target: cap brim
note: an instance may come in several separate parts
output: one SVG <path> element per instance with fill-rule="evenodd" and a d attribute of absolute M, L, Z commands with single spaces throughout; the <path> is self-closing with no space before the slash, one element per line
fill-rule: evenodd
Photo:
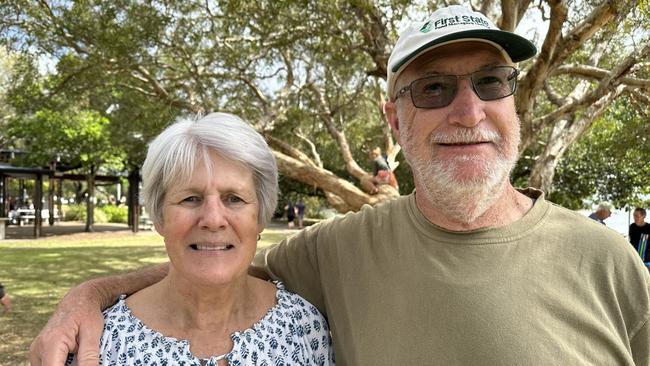
<path fill-rule="evenodd" d="M 453 33 L 433 40 L 417 49 L 401 60 L 392 67 L 391 71 L 395 73 L 412 60 L 424 52 L 434 48 L 438 45 L 452 41 L 467 39 L 484 39 L 495 43 L 501 46 L 508 54 L 513 62 L 519 62 L 535 56 L 537 50 L 534 44 L 528 40 L 514 33 L 493 29 L 476 29 Z"/>

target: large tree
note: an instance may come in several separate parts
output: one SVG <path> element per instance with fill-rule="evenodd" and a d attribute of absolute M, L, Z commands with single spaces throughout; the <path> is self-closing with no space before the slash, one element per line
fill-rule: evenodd
<path fill-rule="evenodd" d="M 70 2 L 7 0 L 0 11 L 1 33 L 11 47 L 29 52 L 39 51 L 54 60 L 69 60 L 54 89 L 95 88 L 106 93 L 102 100 L 113 100 L 107 114 L 119 116 L 125 130 L 117 133 L 144 142 L 178 115 L 222 110 L 244 115 L 267 139 L 274 151 L 282 175 L 322 189 L 334 206 L 343 211 L 358 209 L 363 203 L 373 204 L 398 193 L 385 185 L 377 196 L 364 192 L 368 178 L 368 149 L 378 144 L 390 152 L 394 145 L 381 113 L 387 60 L 398 29 L 407 18 L 418 19 L 444 2 L 421 5 L 402 0 L 312 1 L 153 1 L 144 3 L 123 0 Z M 517 97 L 522 126 L 520 173 L 534 185 L 551 191 L 555 168 L 568 148 L 622 95 L 633 103 L 647 103 L 650 84 L 648 77 L 648 15 L 638 1 L 567 1 L 504 1 L 462 2 L 486 13 L 503 29 L 514 30 L 524 19 L 548 23 L 548 32 L 539 36 L 540 54 L 524 64 Z M 136 165 L 145 143 L 141 143 L 132 151 Z M 128 132 L 130 121 L 138 121 L 135 135 Z M 401 178 L 409 173 L 400 167 Z"/>

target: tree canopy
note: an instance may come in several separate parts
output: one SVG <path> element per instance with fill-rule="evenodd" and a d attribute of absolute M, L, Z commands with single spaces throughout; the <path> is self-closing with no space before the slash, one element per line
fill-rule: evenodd
<path fill-rule="evenodd" d="M 323 1 L 164 1 L 134 2 L 126 0 L 48 1 L 7 0 L 0 10 L 0 34 L 9 49 L 32 57 L 32 79 L 19 75 L 12 104 L 21 116 L 13 119 L 16 123 L 36 118 L 47 111 L 93 111 L 108 119 L 107 133 L 114 156 L 121 156 L 127 166 L 136 167 L 142 162 L 147 142 L 174 119 L 218 110 L 235 113 L 249 120 L 266 138 L 273 149 L 282 175 L 322 190 L 332 205 L 344 212 L 394 196 L 398 193 L 386 185 L 374 196 L 363 190 L 370 166 L 368 151 L 376 145 L 391 153 L 394 144 L 381 112 L 388 56 L 401 26 L 409 19 L 418 19 L 447 2 L 415 2 L 399 0 Z M 637 120 L 646 118 L 650 87 L 648 55 L 650 51 L 647 2 L 640 1 L 505 1 L 459 1 L 485 13 L 502 29 L 515 30 L 518 25 L 548 23 L 548 32 L 532 26 L 531 36 L 539 42 L 539 55 L 519 66 L 522 70 L 516 101 L 522 125 L 521 157 L 513 179 L 518 183 L 535 185 L 549 192 L 560 191 L 573 181 L 564 178 L 574 173 L 570 160 L 581 156 L 577 149 L 564 165 L 562 158 L 588 130 L 600 128 L 599 119 L 617 118 L 612 109 L 622 100 L 638 107 Z M 404 191 L 412 188 L 409 168 L 403 163 L 396 172 Z M 34 71 L 36 61 L 46 59 L 56 68 L 40 78 Z M 594 158 L 591 164 L 596 168 L 601 162 Z M 556 169 L 564 176 L 556 180 Z"/>

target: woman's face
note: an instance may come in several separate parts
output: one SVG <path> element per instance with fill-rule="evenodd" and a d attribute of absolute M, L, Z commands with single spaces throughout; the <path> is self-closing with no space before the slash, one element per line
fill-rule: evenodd
<path fill-rule="evenodd" d="M 164 238 L 167 252 L 171 262 L 170 273 L 179 274 L 185 279 L 196 285 L 223 285 L 246 276 L 248 267 L 255 253 L 258 233 L 258 213 L 259 205 L 251 171 L 246 167 L 211 152 L 208 160 L 212 174 L 208 174 L 205 162 L 199 160 L 189 181 L 179 182 L 168 190 L 163 205 L 163 224 L 156 224 L 156 229 Z"/>

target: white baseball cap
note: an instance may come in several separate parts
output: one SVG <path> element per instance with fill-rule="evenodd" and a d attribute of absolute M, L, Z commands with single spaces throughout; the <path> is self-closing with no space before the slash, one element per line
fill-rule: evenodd
<path fill-rule="evenodd" d="M 395 81 L 400 73 L 415 59 L 420 55 L 432 49 L 444 45 L 464 41 L 477 41 L 489 43 L 502 52 L 506 60 L 517 62 L 533 57 L 537 51 L 533 43 L 517 34 L 499 29 L 483 14 L 459 5 L 453 5 L 436 10 L 430 17 L 421 22 L 413 22 L 406 29 L 402 31 L 388 61 L 387 90 L 389 99 L 394 96 Z"/>

